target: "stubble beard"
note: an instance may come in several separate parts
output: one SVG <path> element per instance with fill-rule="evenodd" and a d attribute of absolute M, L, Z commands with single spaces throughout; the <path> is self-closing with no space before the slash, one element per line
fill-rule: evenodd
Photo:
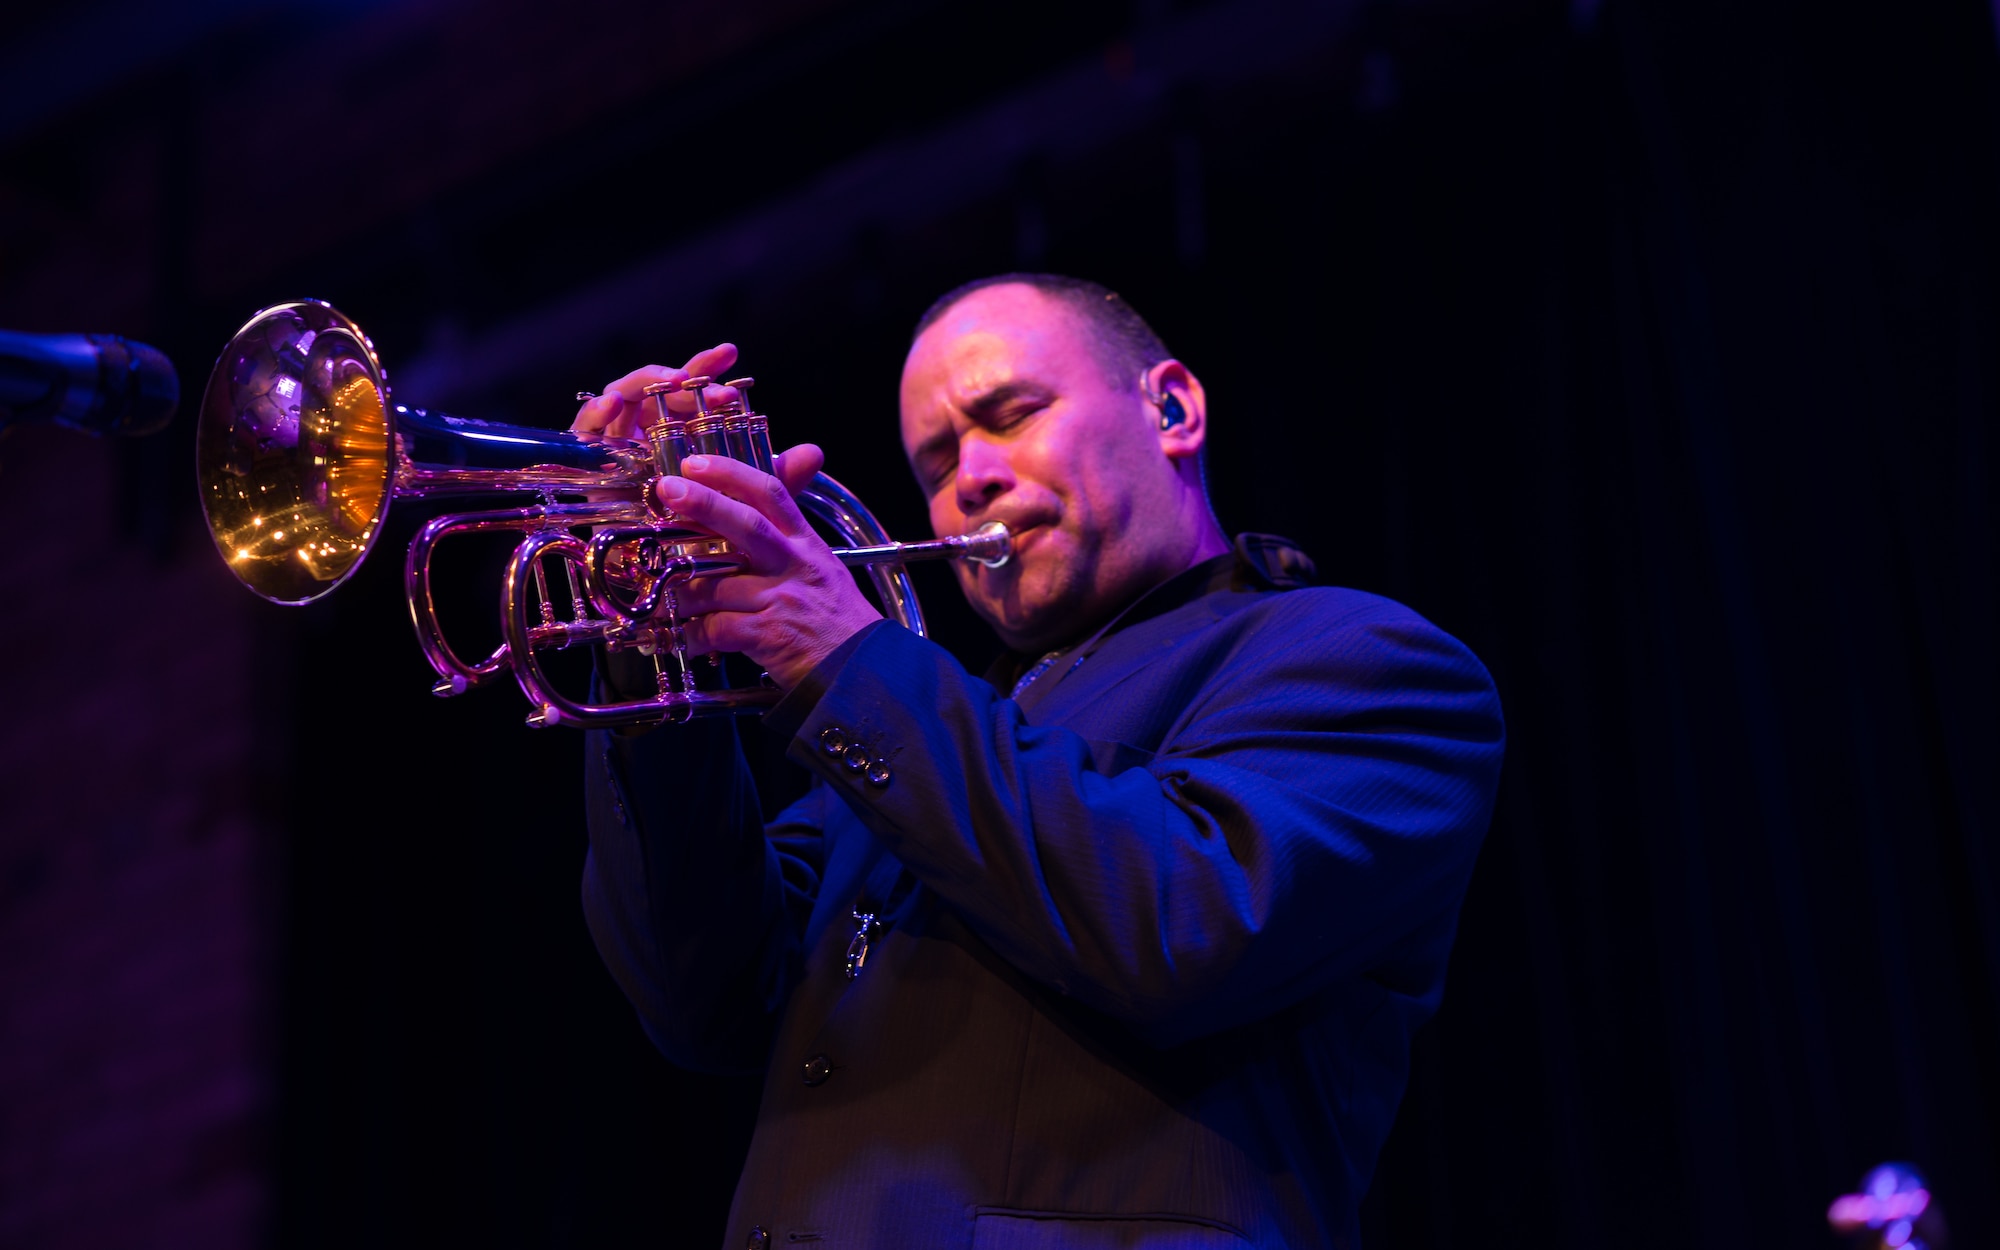
<path fill-rule="evenodd" d="M 1037 654 L 1074 642 L 1093 622 L 1084 619 L 1090 586 L 1077 572 L 1078 561 L 1061 559 L 1058 553 L 1041 550 L 1009 569 L 995 570 L 961 567 L 962 587 L 975 610 L 994 629 L 1005 645 L 1020 653 Z"/>

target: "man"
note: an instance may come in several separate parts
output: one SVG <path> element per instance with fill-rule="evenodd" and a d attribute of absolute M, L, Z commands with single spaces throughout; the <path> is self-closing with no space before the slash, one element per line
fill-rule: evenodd
<path fill-rule="evenodd" d="M 1311 562 L 1277 539 L 1224 539 L 1202 488 L 1207 409 L 1201 383 L 1114 294 L 1074 279 L 1012 274 L 951 292 L 921 322 L 901 379 L 901 436 L 940 535 L 1004 521 L 1017 543 L 1006 566 L 958 568 L 965 594 L 1012 651 L 984 681 L 877 613 L 800 515 L 791 497 L 821 462 L 809 446 L 782 456 L 775 479 L 733 462 L 694 460 L 660 495 L 684 520 L 727 537 L 750 557 L 746 571 L 683 591 L 691 647 L 745 652 L 788 693 L 764 721 L 817 780 L 768 830 L 727 723 L 591 739 L 585 908 L 599 948 L 661 1050 L 690 1068 L 764 1068 L 765 1093 L 725 1241 L 731 1247 L 805 1241 L 850 1247 L 1352 1246 L 1358 1205 L 1405 1083 L 1409 1032 L 1435 1009 L 1463 890 L 1489 816 L 1503 739 L 1491 680 L 1467 650 L 1403 607 L 1359 592 L 1305 586 Z M 727 369 L 735 350 L 724 344 L 675 371 L 652 366 L 623 378 L 579 416 L 579 427 L 628 433 L 648 382 Z"/>

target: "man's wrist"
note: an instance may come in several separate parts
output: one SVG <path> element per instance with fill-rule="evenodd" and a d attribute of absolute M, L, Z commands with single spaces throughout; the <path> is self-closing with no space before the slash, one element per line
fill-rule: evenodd
<path fill-rule="evenodd" d="M 886 618 L 877 618 L 853 633 L 801 678 L 763 717 L 764 728 L 784 740 L 795 734 L 850 658 L 876 630 L 891 624 Z"/>

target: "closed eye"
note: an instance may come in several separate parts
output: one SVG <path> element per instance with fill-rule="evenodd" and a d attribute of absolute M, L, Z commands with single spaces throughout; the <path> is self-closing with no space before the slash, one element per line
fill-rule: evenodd
<path fill-rule="evenodd" d="M 994 415 L 987 423 L 987 428 L 995 432 L 1002 432 L 1014 429 L 1034 417 L 1047 410 L 1051 401 L 1041 401 L 1012 406 Z"/>
<path fill-rule="evenodd" d="M 934 449 L 919 450 L 915 466 L 920 483 L 928 493 L 935 493 L 949 483 L 958 470 L 957 441 L 942 442 Z M 1047 401 L 1014 405 L 1003 410 L 985 415 L 980 424 L 990 434 L 1004 437 L 1018 430 L 1049 407 Z"/>
<path fill-rule="evenodd" d="M 1049 409 L 1057 398 L 1047 387 L 1027 382 L 1009 382 L 967 402 L 962 409 L 974 426 L 990 435 L 1009 436 Z M 959 467 L 958 443 L 968 432 L 961 427 L 951 431 L 940 431 L 912 456 L 912 468 L 926 494 L 935 494 L 951 481 Z"/>
<path fill-rule="evenodd" d="M 940 455 L 927 458 L 919 465 L 918 476 L 926 494 L 934 494 L 952 480 L 957 470 L 957 459 L 955 455 Z"/>

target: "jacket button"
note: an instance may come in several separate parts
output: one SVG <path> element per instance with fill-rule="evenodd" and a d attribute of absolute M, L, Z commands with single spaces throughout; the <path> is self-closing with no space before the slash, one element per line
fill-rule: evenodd
<path fill-rule="evenodd" d="M 877 788 L 886 788 L 891 780 L 891 772 L 885 760 L 878 759 L 869 764 L 865 772 L 865 776 L 868 782 Z"/>
<path fill-rule="evenodd" d="M 825 1054 L 816 1054 L 808 1059 L 803 1066 L 803 1075 L 804 1083 L 809 1086 L 817 1086 L 824 1083 L 829 1077 L 833 1068 L 830 1059 Z"/>
<path fill-rule="evenodd" d="M 745 1244 L 746 1250 L 766 1250 L 770 1243 L 770 1234 L 760 1226 L 752 1227 Z"/>
<path fill-rule="evenodd" d="M 818 738 L 823 753 L 831 757 L 837 757 L 847 750 L 849 745 L 845 731 L 837 726 L 825 729 Z"/>
<path fill-rule="evenodd" d="M 858 743 L 848 747 L 843 756 L 843 764 L 850 772 L 859 772 L 866 768 L 869 762 L 869 755 L 866 749 Z"/>

